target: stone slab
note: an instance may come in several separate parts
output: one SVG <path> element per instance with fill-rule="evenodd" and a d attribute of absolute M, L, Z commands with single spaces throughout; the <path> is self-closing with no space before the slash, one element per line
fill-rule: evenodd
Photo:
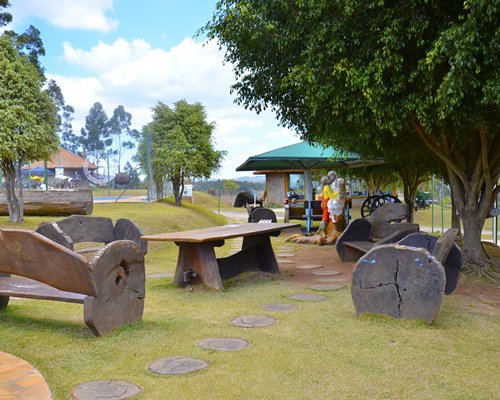
<path fill-rule="evenodd" d="M 73 389 L 71 393 L 71 398 L 74 400 L 125 400 L 133 397 L 141 393 L 142 389 L 138 385 L 125 381 L 103 380 L 97 380 L 80 384 Z"/>
<path fill-rule="evenodd" d="M 320 291 L 331 291 L 338 290 L 346 286 L 342 284 L 318 284 L 310 287 L 310 289 Z"/>
<path fill-rule="evenodd" d="M 312 273 L 317 276 L 333 276 L 340 275 L 341 273 L 340 271 L 332 270 L 323 270 L 321 271 L 313 271 Z"/>
<path fill-rule="evenodd" d="M 294 264 L 295 262 L 296 261 L 290 260 L 285 260 L 277 259 L 277 262 L 280 264 Z"/>
<path fill-rule="evenodd" d="M 339 280 L 343 278 L 332 277 L 329 277 L 325 278 L 319 278 L 318 281 L 320 283 L 327 283 L 342 282 Z"/>
<path fill-rule="evenodd" d="M 231 321 L 232 324 L 241 327 L 245 328 L 249 328 L 264 327 L 273 325 L 276 323 L 276 319 L 265 315 L 245 315 L 237 317 Z"/>
<path fill-rule="evenodd" d="M 0 352 L 0 399 L 13 400 L 52 400 L 52 394 L 44 378 L 40 372 L 28 362 L 9 353 Z"/>
<path fill-rule="evenodd" d="M 237 338 L 208 338 L 197 342 L 197 346 L 207 349 L 221 351 L 236 351 L 241 350 L 245 348 L 249 345 L 249 342 L 245 340 Z"/>
<path fill-rule="evenodd" d="M 296 305 L 288 304 L 277 303 L 273 304 L 264 304 L 261 308 L 267 311 L 286 311 L 297 310 L 299 307 Z"/>
<path fill-rule="evenodd" d="M 207 368 L 209 364 L 204 360 L 182 356 L 169 356 L 156 360 L 149 364 L 148 369 L 152 372 L 161 375 L 181 375 L 186 374 Z"/>
<path fill-rule="evenodd" d="M 316 269 L 323 268 L 323 265 L 319 264 L 307 264 L 303 265 L 297 266 L 297 269 L 305 270 Z"/>
<path fill-rule="evenodd" d="M 276 257 L 281 257 L 285 258 L 290 257 L 294 257 L 295 255 L 294 253 L 284 252 L 278 252 L 276 255 Z"/>
<path fill-rule="evenodd" d="M 318 301 L 326 299 L 326 297 L 321 295 L 316 294 L 302 293 L 298 293 L 300 294 L 296 294 L 289 297 L 292 299 L 302 301 Z"/>

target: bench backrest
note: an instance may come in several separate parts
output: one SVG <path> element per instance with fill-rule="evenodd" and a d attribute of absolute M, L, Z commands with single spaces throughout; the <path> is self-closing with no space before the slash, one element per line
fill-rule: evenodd
<path fill-rule="evenodd" d="M 60 229 L 72 239 L 73 243 L 88 242 L 95 242 L 108 243 L 115 240 L 114 233 L 113 223 L 110 218 L 102 217 L 95 217 L 78 215 L 74 215 L 56 222 Z"/>
<path fill-rule="evenodd" d="M 18 275 L 33 279 L 64 291 L 84 294 L 92 296 L 96 296 L 96 287 L 86 258 L 50 240 L 35 232 L 26 230 L 0 229 L 0 273 L 5 273 Z"/>
<path fill-rule="evenodd" d="M 408 205 L 400 203 L 386 203 L 377 208 L 376 208 L 374 212 L 368 217 L 369 221 L 374 225 L 384 223 L 388 223 L 396 221 L 400 221 L 408 218 Z"/>
<path fill-rule="evenodd" d="M 257 208 L 252 211 L 250 221 L 248 222 L 259 222 L 262 220 L 267 220 L 270 222 L 277 222 L 277 218 L 275 213 L 273 210 L 265 208 Z"/>

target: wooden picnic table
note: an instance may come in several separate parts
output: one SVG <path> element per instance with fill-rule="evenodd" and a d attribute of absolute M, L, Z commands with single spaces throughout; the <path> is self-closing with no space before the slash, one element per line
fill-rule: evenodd
<path fill-rule="evenodd" d="M 142 236 L 143 241 L 167 241 L 174 242 L 180 247 L 174 279 L 174 285 L 183 286 L 189 283 L 202 283 L 211 288 L 219 290 L 224 288 L 222 281 L 248 271 L 262 271 L 274 273 L 279 273 L 279 267 L 271 243 L 270 237 L 279 235 L 282 230 L 299 227 L 299 224 L 281 223 L 250 223 L 219 226 L 201 229 Z M 214 247 L 224 246 L 224 240 L 243 236 L 242 250 L 228 257 L 216 258 Z"/>

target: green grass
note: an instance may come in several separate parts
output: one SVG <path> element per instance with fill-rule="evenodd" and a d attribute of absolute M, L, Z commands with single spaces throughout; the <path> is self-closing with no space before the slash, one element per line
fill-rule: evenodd
<path fill-rule="evenodd" d="M 479 301 L 457 295 L 446 296 L 440 315 L 434 325 L 374 316 L 355 317 L 349 289 L 325 294 L 327 301 L 300 302 L 289 299 L 290 295 L 310 290 L 281 278 L 245 279 L 246 276 L 227 282 L 225 291 L 217 292 L 198 287 L 191 291 L 173 286 L 171 278 L 153 279 L 150 275 L 160 272 L 174 272 L 177 255 L 176 245 L 152 242 L 146 257 L 147 287 L 144 320 L 122 328 L 104 337 L 95 338 L 83 322 L 81 306 L 66 303 L 29 300 L 12 300 L 7 309 L 0 313 L 0 350 L 14 354 L 32 363 L 43 373 L 56 399 L 67 399 L 73 387 L 83 382 L 98 379 L 119 379 L 134 382 L 144 389 L 138 399 L 294 399 L 494 399 L 500 392 L 498 377 L 498 360 L 500 356 L 500 319 L 498 311 Z M 221 224 L 221 217 L 200 208 L 200 203 L 180 208 L 168 202 L 156 203 L 120 203 L 95 205 L 93 216 L 125 217 L 136 221 L 146 233 L 156 233 Z M 147 365 L 158 358 L 175 355 L 196 357 L 209 361 L 208 369 L 187 375 L 172 377 L 155 375 L 147 370 Z M 251 346 L 238 352 L 220 352 L 204 350 L 196 346 L 196 342 L 209 337 L 235 337 L 248 340 Z M 279 319 L 274 327 L 243 329 L 229 324 L 233 318 L 244 314 L 267 314 Z M 262 311 L 262 304 L 278 302 L 300 305 L 298 310 L 280 313 Z M 39 222 L 54 219 L 27 217 L 23 228 L 35 228 Z M 5 217 L 0 217 L 0 227 L 11 226 Z M 272 238 L 275 245 L 283 243 L 284 237 Z M 210 199 L 204 199 L 208 208 L 215 208 Z"/>

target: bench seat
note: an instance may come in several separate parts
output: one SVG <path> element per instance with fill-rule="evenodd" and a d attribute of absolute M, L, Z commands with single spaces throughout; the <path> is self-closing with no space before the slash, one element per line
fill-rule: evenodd
<path fill-rule="evenodd" d="M 29 278 L 6 276 L 0 276 L 0 296 L 5 296 L 34 299 L 49 300 L 68 302 L 72 303 L 83 304 L 84 300 L 87 296 L 82 294 L 64 291 L 60 290 L 48 285 Z"/>

